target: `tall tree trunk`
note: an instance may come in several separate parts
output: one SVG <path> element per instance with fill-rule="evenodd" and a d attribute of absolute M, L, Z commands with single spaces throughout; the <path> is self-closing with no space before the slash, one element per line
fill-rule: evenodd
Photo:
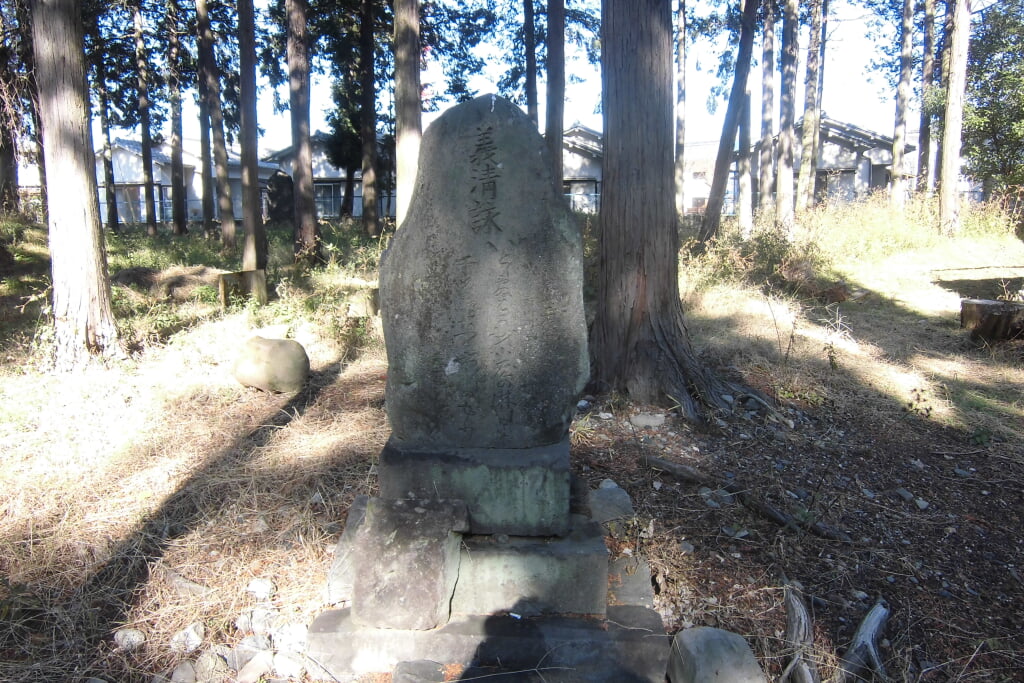
<path fill-rule="evenodd" d="M 761 134 L 758 167 L 759 167 L 758 198 L 759 212 L 764 213 L 771 211 L 774 205 L 773 181 L 774 177 L 774 129 L 775 113 L 774 109 L 775 67 L 775 33 L 776 15 L 775 8 L 776 0 L 765 0 L 763 3 L 762 66 L 761 127 Z"/>
<path fill-rule="evenodd" d="M 759 0 L 742 0 L 743 14 L 738 52 L 734 72 L 734 78 L 721 134 L 711 186 L 699 236 L 700 242 L 706 242 L 715 237 L 719 228 L 726 189 L 733 157 L 741 113 L 744 108 L 744 97 L 747 90 L 747 82 L 751 61 L 757 11 Z"/>
<path fill-rule="evenodd" d="M 528 115 L 536 126 L 539 122 L 537 86 L 537 71 L 534 5 L 533 0 L 523 0 L 524 12 L 524 40 L 525 62 L 525 90 Z"/>
<path fill-rule="evenodd" d="M 187 207 L 182 144 L 183 132 L 182 110 L 180 45 L 178 0 L 168 0 L 167 6 L 168 62 L 168 95 L 171 111 L 171 178 L 172 232 L 175 236 L 187 234 Z"/>
<path fill-rule="evenodd" d="M 934 80 L 935 58 L 935 34 L 936 0 L 924 0 L 924 43 L 922 61 L 922 95 L 918 144 L 919 150 L 918 191 L 929 195 L 934 187 L 934 168 L 932 162 L 932 142 L 931 138 L 932 116 L 930 103 Z"/>
<path fill-rule="evenodd" d="M 950 236 L 960 231 L 960 200 L 958 190 L 964 99 L 969 41 L 971 0 L 950 0 L 955 2 L 952 31 L 949 43 L 949 75 L 946 86 L 947 99 L 945 109 L 942 151 L 942 182 L 940 186 L 940 225 L 943 232 Z"/>
<path fill-rule="evenodd" d="M 817 99 L 814 112 L 815 121 L 814 132 L 812 143 L 813 147 L 813 159 L 815 159 L 815 175 L 811 183 L 811 195 L 810 200 L 812 204 L 816 202 L 816 194 L 818 190 L 817 179 L 817 160 L 821 153 L 821 127 L 826 47 L 827 49 L 829 0 L 822 0 L 822 20 L 820 33 L 821 37 L 819 49 L 817 76 Z"/>
<path fill-rule="evenodd" d="M 37 0 L 31 4 L 35 65 L 47 170 L 48 196 L 59 198 L 49 209 L 49 237 L 52 273 L 54 329 L 54 363 L 59 370 L 71 370 L 83 364 L 91 354 L 120 354 L 112 308 L 106 256 L 100 222 L 94 156 L 90 133 L 81 8 L 78 0 Z"/>
<path fill-rule="evenodd" d="M 736 204 L 736 211 L 738 227 L 742 236 L 746 238 L 752 234 L 753 228 L 753 196 L 751 170 L 751 94 L 748 82 L 743 97 L 743 105 L 740 113 L 737 162 L 738 188 Z"/>
<path fill-rule="evenodd" d="M 952 37 L 956 4 L 955 0 L 946 0 L 946 9 L 943 21 L 943 39 L 938 48 L 936 60 L 939 72 L 937 86 L 944 91 L 948 86 L 950 74 L 950 59 L 951 51 L 950 46 Z M 936 148 L 934 157 L 936 161 L 935 185 L 941 189 L 943 166 L 943 133 L 945 125 L 944 119 L 945 115 L 945 98 L 943 98 L 942 108 L 938 113 L 938 125 L 940 132 L 935 144 Z"/>
<path fill-rule="evenodd" d="M 154 196 L 153 164 L 152 157 L 151 106 L 149 95 L 149 84 L 150 80 L 147 51 L 145 40 L 141 0 L 137 0 L 133 8 L 135 51 L 137 75 L 137 100 L 140 122 L 143 181 L 143 190 L 147 231 L 150 236 L 156 236 L 158 220 Z"/>
<path fill-rule="evenodd" d="M 18 211 L 19 205 L 17 163 L 17 131 L 20 115 L 9 107 L 0 104 L 0 213 L 12 213 Z M 16 87 L 10 67 L 11 51 L 4 46 L 0 46 L 0 102 L 9 97 L 14 97 Z"/>
<path fill-rule="evenodd" d="M 820 108 L 819 75 L 822 65 L 821 57 L 823 14 L 823 0 L 811 0 L 811 18 L 810 37 L 807 53 L 807 65 L 805 79 L 805 98 L 802 134 L 802 152 L 797 187 L 796 207 L 798 211 L 804 211 L 812 205 L 814 185 L 817 169 L 817 150 L 815 146 L 815 138 L 820 124 L 819 117 Z"/>
<path fill-rule="evenodd" d="M 900 210 L 904 207 L 906 198 L 905 159 L 907 119 L 910 94 L 913 40 L 914 0 L 904 0 L 902 14 L 900 48 L 900 71 L 897 93 L 892 154 L 890 193 L 890 206 Z"/>
<path fill-rule="evenodd" d="M 203 234 L 207 237 L 211 235 L 214 228 L 214 197 L 213 164 L 207 86 L 205 80 L 205 74 L 200 73 L 197 80 L 200 145 L 201 180 L 202 194 L 201 203 Z"/>
<path fill-rule="evenodd" d="M 376 105 L 374 53 L 374 0 L 361 0 L 360 32 L 361 117 L 362 161 L 362 221 L 365 232 L 370 236 L 377 236 L 380 232 L 378 211 L 376 170 L 377 166 Z"/>
<path fill-rule="evenodd" d="M 13 130 L 8 126 L 0 124 L 0 213 L 14 213 L 19 209 L 18 193 L 18 181 L 16 155 L 16 144 Z"/>
<path fill-rule="evenodd" d="M 307 0 L 285 0 L 288 25 L 287 52 L 290 83 L 290 107 L 292 142 L 296 155 L 293 171 L 294 237 L 295 262 L 303 262 L 311 265 L 322 261 L 317 220 L 313 178 L 311 133 L 310 128 L 310 63 L 309 54 L 308 5 Z"/>
<path fill-rule="evenodd" d="M 675 401 L 688 418 L 698 420 L 701 412 L 695 394 L 715 406 L 724 404 L 707 370 L 697 361 L 686 330 L 677 281 L 679 241 L 672 195 L 672 21 L 670 0 L 603 0 L 602 5 L 602 61 L 605 146 L 604 188 L 600 218 L 598 299 L 592 347 L 596 379 L 609 389 L 627 391 L 636 401 Z"/>
<path fill-rule="evenodd" d="M 776 190 L 776 226 L 787 233 L 792 229 L 794 222 L 794 158 L 796 87 L 799 45 L 798 40 L 799 21 L 798 10 L 799 0 L 785 0 L 783 16 L 783 33 L 781 66 L 782 76 L 778 162 Z"/>
<path fill-rule="evenodd" d="M 228 168 L 227 146 L 225 141 L 219 70 L 216 63 L 214 51 L 214 36 L 210 26 L 206 0 L 195 0 L 196 5 L 200 78 L 205 82 L 207 105 L 210 118 L 215 166 L 218 204 L 222 243 L 226 249 L 234 249 L 236 245 L 236 229 Z"/>
<path fill-rule="evenodd" d="M 686 77 L 686 0 L 677 0 L 677 8 L 675 34 L 675 69 L 676 77 L 674 180 L 675 207 L 677 215 L 681 220 L 686 212 L 685 188 L 686 184 L 685 155 L 685 103 L 686 93 L 685 89 Z"/>
<path fill-rule="evenodd" d="M 112 232 L 117 232 L 119 228 L 118 214 L 112 154 L 111 128 L 109 118 L 109 93 L 106 85 L 107 73 L 105 60 L 101 54 L 96 60 L 96 86 L 99 104 L 99 123 L 103 135 L 104 145 L 102 154 L 103 160 L 105 202 L 106 206 L 106 228 Z"/>
<path fill-rule="evenodd" d="M 394 12 L 396 147 L 396 224 L 400 226 L 404 220 L 415 184 L 422 127 L 421 118 L 420 67 L 420 31 L 419 0 L 395 0 Z"/>
<path fill-rule="evenodd" d="M 253 0 L 238 0 L 238 23 L 240 86 L 240 125 L 242 205 L 244 239 L 242 264 L 243 270 L 265 269 L 267 265 L 267 244 L 262 217 L 260 182 L 258 171 L 258 130 L 257 126 L 255 24 Z M 265 301 L 265 292 L 257 292 L 257 300 Z"/>
<path fill-rule="evenodd" d="M 562 148 L 563 142 L 565 87 L 565 65 L 564 54 L 565 32 L 565 0 L 549 0 L 548 7 L 547 66 L 547 96 L 545 138 L 549 150 L 552 167 L 552 175 L 556 197 L 564 198 L 564 177 Z"/>

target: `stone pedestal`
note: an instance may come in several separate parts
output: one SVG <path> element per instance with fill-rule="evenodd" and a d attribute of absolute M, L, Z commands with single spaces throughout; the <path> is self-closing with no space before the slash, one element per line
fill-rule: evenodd
<path fill-rule="evenodd" d="M 567 437 L 558 444 L 530 448 L 475 448 L 419 449 L 402 448 L 390 440 L 380 455 L 379 476 L 382 498 L 416 498 L 435 497 L 465 501 L 469 514 L 469 529 L 472 534 L 511 534 L 529 536 L 559 536 L 568 533 L 570 518 L 569 442 Z"/>

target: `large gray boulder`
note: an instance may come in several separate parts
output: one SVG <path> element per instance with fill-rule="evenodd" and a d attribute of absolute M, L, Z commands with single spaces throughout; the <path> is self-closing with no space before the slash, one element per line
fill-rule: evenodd
<path fill-rule="evenodd" d="M 268 339 L 258 336 L 253 336 L 243 346 L 233 368 L 234 377 L 244 386 L 253 387 L 269 392 L 292 393 L 299 391 L 309 377 L 310 365 L 308 356 L 303 346 L 298 341 L 287 339 Z"/>
<path fill-rule="evenodd" d="M 423 138 L 418 175 L 407 218 L 397 232 L 383 258 L 380 276 L 381 311 L 389 363 L 385 406 L 393 428 L 392 444 L 402 448 L 529 448 L 559 443 L 566 436 L 576 401 L 589 373 L 582 291 L 582 255 L 580 231 L 551 180 L 545 144 L 527 115 L 508 101 L 491 95 L 450 109 L 430 126 Z"/>

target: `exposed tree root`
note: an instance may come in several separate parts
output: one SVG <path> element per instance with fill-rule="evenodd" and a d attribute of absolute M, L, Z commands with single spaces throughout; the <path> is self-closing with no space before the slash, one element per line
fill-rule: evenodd
<path fill-rule="evenodd" d="M 749 489 L 737 482 L 724 482 L 691 467 L 645 454 L 641 461 L 649 467 L 663 471 L 679 480 L 724 490 L 737 497 L 746 508 L 786 528 L 800 528 L 820 537 L 845 543 L 852 543 L 853 541 L 849 534 L 819 521 L 802 521 L 757 498 Z"/>
<path fill-rule="evenodd" d="M 888 680 L 876 642 L 884 628 L 890 612 L 884 602 L 879 600 L 860 623 L 851 643 L 839 664 L 839 668 L 828 683 L 845 683 L 864 679 L 859 674 L 868 666 L 880 681 Z"/>
<path fill-rule="evenodd" d="M 811 653 L 813 649 L 813 622 L 799 590 L 787 582 L 784 587 L 784 599 L 787 621 L 785 640 L 788 648 L 793 651 L 793 658 L 779 678 L 779 683 L 820 683 L 820 676 Z"/>

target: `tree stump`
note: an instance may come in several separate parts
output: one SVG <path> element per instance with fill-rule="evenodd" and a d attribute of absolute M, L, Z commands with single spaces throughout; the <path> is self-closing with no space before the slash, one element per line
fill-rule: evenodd
<path fill-rule="evenodd" d="M 970 330 L 972 339 L 983 339 L 987 341 L 998 341 L 1015 339 L 1024 337 L 1024 303 L 981 299 L 963 299 L 961 303 L 961 328 Z"/>

